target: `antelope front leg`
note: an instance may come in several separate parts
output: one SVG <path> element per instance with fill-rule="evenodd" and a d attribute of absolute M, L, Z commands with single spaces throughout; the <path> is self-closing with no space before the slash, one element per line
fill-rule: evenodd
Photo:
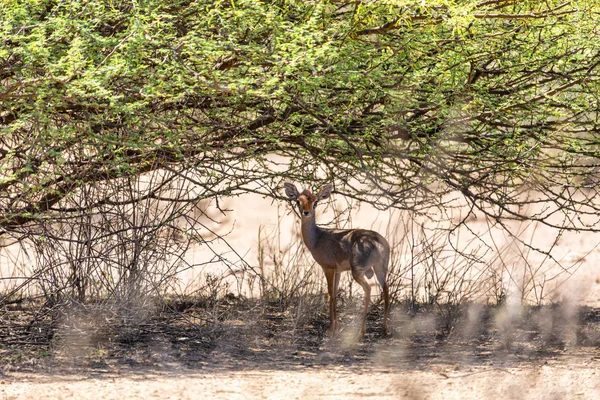
<path fill-rule="evenodd" d="M 335 270 L 324 269 L 327 281 L 328 289 L 328 297 L 329 309 L 330 323 L 326 333 L 331 335 L 335 333 L 337 329 L 336 299 L 337 284 L 339 281 L 339 276 L 336 276 Z"/>
<path fill-rule="evenodd" d="M 334 323 L 336 332 L 338 329 L 339 331 L 339 323 L 337 311 L 337 295 L 339 284 L 340 278 L 340 274 L 341 273 L 337 272 L 334 275 L 333 296 L 334 302 L 333 300 L 334 319 L 335 323 Z"/>

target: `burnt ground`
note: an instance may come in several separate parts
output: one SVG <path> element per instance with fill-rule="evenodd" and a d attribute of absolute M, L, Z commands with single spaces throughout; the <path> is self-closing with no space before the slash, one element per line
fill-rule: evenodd
<path fill-rule="evenodd" d="M 412 398 L 430 398 L 444 392 L 451 399 L 449 387 L 437 387 L 445 381 L 459 378 L 471 383 L 471 393 L 493 396 L 497 388 L 519 382 L 507 398 L 523 398 L 522 385 L 529 387 L 531 398 L 545 389 L 555 398 L 590 397 L 597 394 L 587 381 L 595 382 L 600 353 L 600 309 L 562 305 L 512 309 L 508 306 L 423 307 L 410 313 L 405 305 L 395 305 L 392 315 L 393 336 L 383 336 L 381 306 L 374 306 L 369 316 L 367 336 L 357 339 L 356 308 L 348 305 L 342 313 L 342 331 L 333 337 L 326 336 L 327 317 L 324 311 L 302 312 L 292 306 L 283 308 L 279 305 L 231 299 L 214 305 L 181 302 L 154 309 L 151 316 L 100 311 L 98 307 L 77 305 L 44 309 L 16 305 L 4 307 L 0 330 L 1 398 L 54 398 L 53 385 L 59 381 L 63 398 L 88 398 L 82 394 L 104 393 L 102 397 L 129 398 L 146 397 L 143 391 L 128 391 L 141 383 L 154 389 L 157 398 L 197 398 L 187 394 L 189 389 L 198 395 L 199 383 L 204 392 L 222 398 L 241 396 L 277 398 L 284 397 L 319 397 L 330 391 L 331 379 L 350 397 L 381 397 L 382 393 Z M 468 398 L 469 383 L 452 386 L 460 398 Z M 567 392 L 560 379 L 574 382 L 571 372 L 583 380 Z M 544 387 L 526 386 L 534 377 L 535 386 L 547 382 Z"/>

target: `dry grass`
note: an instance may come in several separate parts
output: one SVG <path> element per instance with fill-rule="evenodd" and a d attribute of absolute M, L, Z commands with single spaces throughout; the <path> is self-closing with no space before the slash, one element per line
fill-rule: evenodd
<path fill-rule="evenodd" d="M 383 336 L 381 303 L 378 289 L 373 292 L 365 339 L 357 340 L 362 290 L 346 273 L 341 281 L 338 302 L 342 331 L 334 337 L 327 337 L 327 298 L 323 274 L 302 243 L 297 224 L 289 231 L 283 223 L 295 217 L 279 211 L 275 224 L 255 226 L 251 236 L 257 251 L 252 259 L 227 246 L 220 252 L 214 247 L 221 239 L 212 238 L 200 244 L 193 242 L 201 232 L 175 239 L 172 231 L 182 232 L 171 219 L 167 225 L 152 226 L 150 241 L 136 250 L 142 264 L 132 269 L 129 265 L 138 237 L 121 232 L 98 247 L 113 267 L 93 259 L 81 264 L 76 263 L 89 248 L 75 248 L 46 241 L 26 250 L 40 263 L 20 291 L 4 297 L 0 317 L 0 364 L 7 375 L 23 372 L 76 375 L 90 373 L 111 376 L 124 370 L 140 373 L 187 370 L 212 374 L 273 370 L 286 372 L 309 368 L 348 371 L 358 374 L 375 369 L 410 374 L 438 369 L 468 373 L 479 368 L 507 369 L 599 358 L 600 337 L 600 310 L 580 306 L 576 298 L 553 296 L 552 285 L 559 286 L 563 275 L 549 275 L 551 260 L 541 259 L 530 251 L 539 235 L 523 229 L 522 242 L 502 241 L 481 221 L 472 221 L 481 231 L 448 231 L 445 226 L 415 219 L 407 214 L 397 215 L 372 228 L 386 234 L 393 250 L 388 280 L 392 297 L 392 337 Z M 354 209 L 332 210 L 331 226 L 347 227 Z M 397 382 L 398 392 L 418 398 L 419 390 L 408 383 Z M 209 256 L 197 262 L 184 257 L 189 248 L 199 253 L 206 249 Z M 129 244 L 121 249 L 115 244 L 124 239 Z M 493 252 L 481 242 L 495 243 Z M 87 279 L 80 279 L 88 270 L 92 272 Z"/>
<path fill-rule="evenodd" d="M 226 298 L 209 307 L 204 301 L 168 302 L 142 323 L 113 319 L 100 308 L 72 306 L 68 314 L 64 308 L 49 311 L 43 316 L 30 314 L 36 307 L 13 306 L 3 310 L 0 359 L 4 371 L 66 370 L 83 367 L 108 369 L 123 365 L 156 368 L 179 365 L 191 368 L 263 368 L 270 364 L 274 368 L 291 368 L 295 365 L 341 365 L 352 367 L 365 363 L 414 369 L 423 368 L 433 360 L 441 364 L 475 366 L 530 362 L 537 363 L 578 352 L 595 356 L 600 345 L 600 310 L 587 308 L 575 309 L 565 305 L 524 307 L 513 310 L 508 305 L 498 306 L 463 305 L 457 313 L 456 329 L 448 333 L 445 326 L 446 316 L 431 308 L 409 314 L 406 307 L 398 305 L 393 309 L 392 320 L 394 335 L 390 338 L 384 337 L 381 322 L 382 307 L 374 306 L 369 316 L 367 335 L 362 341 L 355 338 L 358 327 L 353 324 L 356 313 L 354 307 L 342 307 L 343 330 L 335 337 L 325 337 L 326 319 L 325 311 L 303 315 L 299 324 L 298 305 L 281 308 L 280 303 L 266 303 L 260 300 L 242 301 L 237 298 Z"/>

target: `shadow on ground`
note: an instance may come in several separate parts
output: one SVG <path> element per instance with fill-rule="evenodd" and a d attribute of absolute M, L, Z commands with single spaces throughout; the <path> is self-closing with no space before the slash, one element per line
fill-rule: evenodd
<path fill-rule="evenodd" d="M 117 323 L 91 308 L 71 309 L 59 318 L 55 315 L 30 315 L 27 310 L 18 307 L 6 308 L 0 329 L 0 361 L 5 375 L 11 372 L 48 373 L 65 375 L 86 373 L 98 377 L 124 371 L 142 376 L 148 373 L 186 370 L 199 373 L 220 371 L 287 370 L 340 367 L 358 373 L 366 369 L 419 371 L 438 366 L 458 369 L 484 367 L 508 368 L 525 364 L 542 364 L 568 358 L 570 362 L 600 358 L 600 309 L 566 307 L 562 305 L 523 308 L 513 312 L 504 307 L 469 306 L 457 311 L 450 320 L 443 309 L 423 309 L 409 314 L 404 305 L 397 305 L 392 312 L 393 336 L 383 336 L 380 306 L 374 306 L 369 316 L 367 336 L 361 339 L 356 336 L 358 329 L 355 310 L 346 310 L 342 314 L 342 330 L 332 337 L 325 336 L 327 318 L 322 312 L 299 318 L 293 307 L 283 310 L 278 305 L 232 301 L 206 313 L 206 307 L 191 303 L 169 307 L 142 321 Z"/>

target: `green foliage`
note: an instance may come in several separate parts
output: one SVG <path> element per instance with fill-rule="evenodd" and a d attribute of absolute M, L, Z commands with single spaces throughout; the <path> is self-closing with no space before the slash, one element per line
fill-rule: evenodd
<path fill-rule="evenodd" d="M 381 205 L 407 207 L 431 205 L 440 194 L 422 188 L 441 181 L 448 190 L 458 189 L 475 203 L 492 204 L 500 215 L 519 200 L 523 185 L 539 191 L 558 185 L 594 187 L 598 151 L 599 63 L 597 23 L 600 7 L 593 1 L 385 1 L 381 2 L 261 1 L 4 1 L 1 6 L 0 87 L 0 190 L 0 226 L 15 227 L 52 210 L 60 212 L 62 199 L 87 185 L 164 168 L 196 171 L 205 178 L 208 196 L 243 192 L 249 182 L 258 181 L 274 188 L 282 171 L 265 162 L 272 153 L 293 157 L 284 173 L 312 180 L 320 167 L 341 184 L 356 178 L 376 182 L 376 192 L 349 188 L 349 193 L 370 200 L 384 193 L 392 200 Z"/>

